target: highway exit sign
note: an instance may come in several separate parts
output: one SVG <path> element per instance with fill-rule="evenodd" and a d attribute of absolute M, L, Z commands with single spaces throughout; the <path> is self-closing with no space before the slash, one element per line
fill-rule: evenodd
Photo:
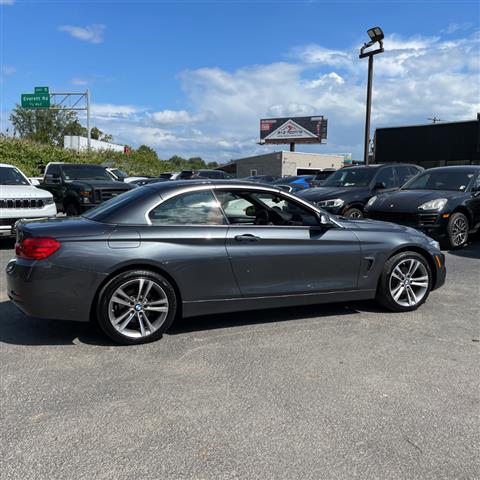
<path fill-rule="evenodd" d="M 49 94 L 49 87 L 35 87 L 34 92 L 36 94 Z"/>
<path fill-rule="evenodd" d="M 24 108 L 50 108 L 50 94 L 46 93 L 41 94 L 36 93 L 32 94 L 21 94 L 21 106 Z"/>

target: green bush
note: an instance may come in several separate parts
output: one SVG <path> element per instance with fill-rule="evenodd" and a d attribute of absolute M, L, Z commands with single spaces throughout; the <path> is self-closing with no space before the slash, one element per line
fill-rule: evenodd
<path fill-rule="evenodd" d="M 114 162 L 116 167 L 133 176 L 157 176 L 163 172 L 179 171 L 184 169 L 207 168 L 205 163 L 200 157 L 195 157 L 188 160 L 175 156 L 168 160 L 160 160 L 154 150 L 142 145 L 138 150 L 132 149 L 130 154 L 108 151 L 87 151 L 77 152 L 47 144 L 33 142 L 28 140 L 8 137 L 0 134 L 0 163 L 6 163 L 16 166 L 28 176 L 41 176 L 46 165 L 50 162 L 82 163 L 99 164 L 107 161 Z M 214 162 L 209 164 L 210 168 L 218 165 Z"/>

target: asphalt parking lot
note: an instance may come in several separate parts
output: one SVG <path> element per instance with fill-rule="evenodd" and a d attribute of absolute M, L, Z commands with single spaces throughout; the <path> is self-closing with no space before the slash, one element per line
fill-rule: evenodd
<path fill-rule="evenodd" d="M 160 342 L 134 347 L 114 346 L 92 325 L 29 319 L 18 311 L 5 299 L 4 266 L 12 254 L 12 242 L 0 241 L 0 310 L 1 432 L 0 477 L 7 479 L 350 479 L 475 479 L 480 477 L 480 407 L 480 244 L 479 240 L 457 253 L 447 253 L 448 282 L 417 313 L 389 314 L 371 302 L 315 306 L 204 317 L 179 321 Z"/>

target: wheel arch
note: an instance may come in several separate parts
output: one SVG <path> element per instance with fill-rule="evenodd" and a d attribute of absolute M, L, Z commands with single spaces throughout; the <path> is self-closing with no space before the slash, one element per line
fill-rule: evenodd
<path fill-rule="evenodd" d="M 176 314 L 178 318 L 182 316 L 182 298 L 180 290 L 176 281 L 169 273 L 157 265 L 146 262 L 140 262 L 134 262 L 123 266 L 111 272 L 107 276 L 98 287 L 93 298 L 90 308 L 90 319 L 94 321 L 96 320 L 96 307 L 100 294 L 106 285 L 115 277 L 125 272 L 132 270 L 148 270 L 163 276 L 171 285 L 175 292 L 177 303 L 177 310 Z"/>
<path fill-rule="evenodd" d="M 472 228 L 473 218 L 471 213 L 465 205 L 462 204 L 455 207 L 450 216 L 456 213 L 461 213 L 465 215 L 466 216 L 469 223 L 469 227 Z"/>
<path fill-rule="evenodd" d="M 415 245 L 416 246 L 403 246 L 399 248 L 390 254 L 386 259 L 387 261 L 394 256 L 400 253 L 407 252 L 414 252 L 419 254 L 425 258 L 429 265 L 432 275 L 432 289 L 436 285 L 437 279 L 437 271 L 434 259 L 428 250 L 419 246 Z"/>

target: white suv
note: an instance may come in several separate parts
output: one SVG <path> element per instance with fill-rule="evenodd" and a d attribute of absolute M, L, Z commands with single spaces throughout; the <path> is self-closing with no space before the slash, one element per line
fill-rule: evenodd
<path fill-rule="evenodd" d="M 12 228 L 16 221 L 20 219 L 32 219 L 46 217 L 54 217 L 57 213 L 56 207 L 51 193 L 41 189 L 34 187 L 24 174 L 20 170 L 13 166 L 0 163 L 0 237 L 8 236 L 12 236 Z"/>

